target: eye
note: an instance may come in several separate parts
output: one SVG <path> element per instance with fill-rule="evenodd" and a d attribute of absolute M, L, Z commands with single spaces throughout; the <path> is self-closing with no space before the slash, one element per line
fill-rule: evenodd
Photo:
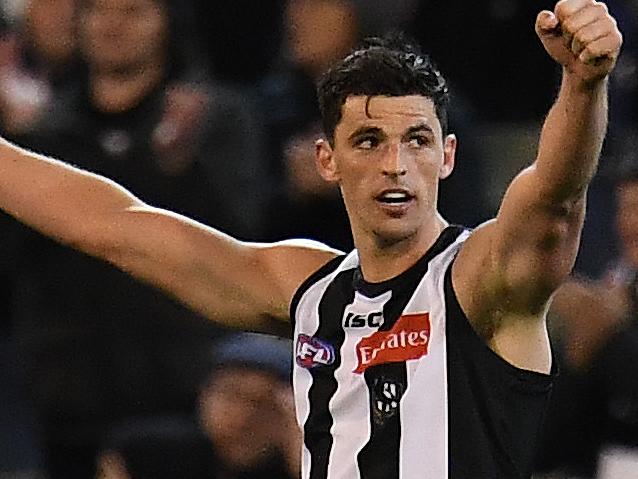
<path fill-rule="evenodd" d="M 428 144 L 428 140 L 425 136 L 419 135 L 415 135 L 417 136 L 413 136 L 408 139 L 408 144 L 411 148 L 415 148 L 417 149 L 422 147 Z"/>
<path fill-rule="evenodd" d="M 363 137 L 358 139 L 355 143 L 355 147 L 359 149 L 368 150 L 372 149 L 378 146 L 379 142 L 379 140 L 375 137 L 370 136 L 366 137 Z"/>

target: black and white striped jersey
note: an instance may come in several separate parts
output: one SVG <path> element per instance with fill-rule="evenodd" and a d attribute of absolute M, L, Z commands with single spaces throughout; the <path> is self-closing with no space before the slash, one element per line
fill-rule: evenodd
<path fill-rule="evenodd" d="M 412 267 L 398 276 L 382 283 L 368 283 L 362 278 L 356 251 L 334 259 L 309 278 L 298 290 L 292 302 L 296 362 L 293 377 L 297 418 L 304 431 L 302 478 L 307 479 L 395 479 L 525 478 L 530 476 L 534 450 L 551 385 L 551 376 L 517 369 L 496 355 L 474 331 L 460 308 L 451 284 L 451 264 L 470 231 L 454 226 L 446 229 L 426 254 Z"/>

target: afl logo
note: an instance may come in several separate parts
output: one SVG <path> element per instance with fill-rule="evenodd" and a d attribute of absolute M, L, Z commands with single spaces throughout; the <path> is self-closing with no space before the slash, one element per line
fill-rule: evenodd
<path fill-rule="evenodd" d="M 319 366 L 326 366 L 334 363 L 335 357 L 334 348 L 328 343 L 316 337 L 312 337 L 305 334 L 299 334 L 296 343 L 296 363 L 301 367 L 309 369 Z"/>

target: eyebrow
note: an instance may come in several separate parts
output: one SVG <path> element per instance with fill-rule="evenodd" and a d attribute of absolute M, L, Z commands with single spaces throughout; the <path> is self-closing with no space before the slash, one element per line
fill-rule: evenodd
<path fill-rule="evenodd" d="M 377 127 L 363 126 L 354 131 L 351 135 L 349 135 L 348 139 L 351 140 L 357 137 L 367 134 L 383 134 L 383 131 L 379 128 Z"/>
<path fill-rule="evenodd" d="M 368 134 L 384 134 L 382 130 L 377 127 L 367 126 L 363 126 L 354 131 L 348 138 L 350 140 Z M 408 129 L 403 136 L 408 136 L 411 134 L 418 132 L 424 132 L 434 134 L 433 130 L 430 126 L 425 123 L 420 123 L 413 126 Z"/>
<path fill-rule="evenodd" d="M 420 123 L 418 124 L 413 126 L 409 128 L 406 132 L 406 136 L 417 132 L 426 132 L 432 134 L 434 133 L 433 129 L 428 125 L 425 123 Z"/>

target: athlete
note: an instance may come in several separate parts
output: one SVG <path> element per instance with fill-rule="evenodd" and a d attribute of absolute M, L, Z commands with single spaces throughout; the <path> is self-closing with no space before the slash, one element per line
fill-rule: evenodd
<path fill-rule="evenodd" d="M 616 63 L 623 37 L 603 3 L 590 0 L 560 0 L 553 11 L 540 12 L 535 29 L 549 55 L 563 67 L 561 90 L 545 121 L 535 162 L 511 182 L 496 218 L 471 232 L 449 225 L 437 212 L 438 183 L 453 171 L 457 139 L 447 131 L 445 107 L 447 91 L 444 80 L 428 59 L 412 48 L 372 42 L 343 59 L 323 77 L 318 88 L 327 138 L 316 143 L 316 162 L 322 177 L 339 185 L 349 215 L 356 250 L 347 256 L 309 241 L 288 241 L 272 244 L 247 244 L 176 214 L 148 206 L 111 181 L 3 142 L 0 148 L 0 206 L 21 221 L 66 244 L 103 259 L 160 288 L 214 320 L 239 328 L 262 329 L 275 319 L 293 318 L 296 361 L 294 379 L 298 421 L 304 429 L 303 478 L 528 478 L 538 429 L 551 381 L 552 360 L 544 316 L 551 295 L 572 270 L 584 216 L 586 187 L 594 174 L 607 124 L 607 78 Z"/>

